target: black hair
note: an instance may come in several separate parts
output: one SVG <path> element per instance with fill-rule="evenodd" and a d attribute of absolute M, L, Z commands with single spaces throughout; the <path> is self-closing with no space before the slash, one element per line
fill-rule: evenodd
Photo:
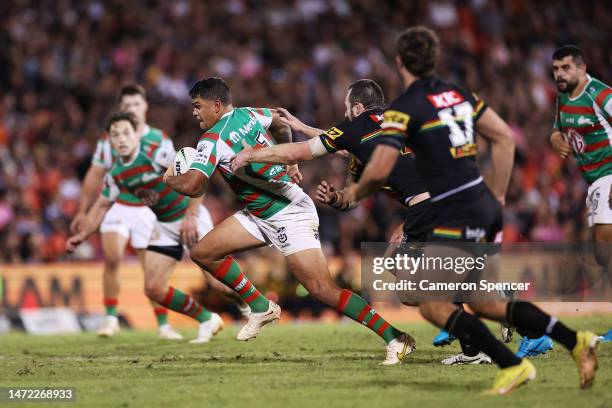
<path fill-rule="evenodd" d="M 137 130 L 138 124 L 136 118 L 134 114 L 130 112 L 115 112 L 108 118 L 106 126 L 106 131 L 109 132 L 112 125 L 117 122 L 122 121 L 128 121 L 131 125 L 134 130 Z"/>
<path fill-rule="evenodd" d="M 571 56 L 576 65 L 581 65 L 585 63 L 584 55 L 579 47 L 575 45 L 564 45 L 555 50 L 552 56 L 552 60 L 560 60 L 568 56 Z"/>
<path fill-rule="evenodd" d="M 136 84 L 130 84 L 132 85 L 127 85 L 122 87 L 119 94 L 119 100 L 121 101 L 122 98 L 127 95 L 138 95 L 142 96 L 142 98 L 146 100 L 146 92 L 144 88 L 140 85 Z"/>
<path fill-rule="evenodd" d="M 439 41 L 435 32 L 427 27 L 421 26 L 417 26 L 409 28 L 400 34 L 396 42 L 396 51 L 406 69 L 412 74 L 417 77 L 424 77 L 432 75 L 434 73 L 439 55 Z"/>
<path fill-rule="evenodd" d="M 227 105 L 231 103 L 231 95 L 229 87 L 225 81 L 219 77 L 210 77 L 201 80 L 194 84 L 192 88 L 190 89 L 189 94 L 192 99 L 199 97 L 205 100 L 219 100 L 223 105 Z"/>
<path fill-rule="evenodd" d="M 385 98 L 384 93 L 380 85 L 371 79 L 361 79 L 354 82 L 348 87 L 349 93 L 348 100 L 352 107 L 356 103 L 361 103 L 366 110 L 376 108 L 382 108 L 385 103 Z"/>

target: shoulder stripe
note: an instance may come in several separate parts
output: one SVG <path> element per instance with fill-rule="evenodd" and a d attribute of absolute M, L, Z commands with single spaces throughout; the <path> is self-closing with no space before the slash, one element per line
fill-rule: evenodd
<path fill-rule="evenodd" d="M 564 113 L 572 114 L 587 115 L 595 115 L 595 113 L 594 109 L 590 106 L 586 107 L 587 106 L 573 106 L 563 105 L 560 107 L 560 111 Z"/>
<path fill-rule="evenodd" d="M 608 88 L 604 88 L 599 92 L 595 98 L 595 102 L 596 102 L 598 106 L 602 106 L 604 101 L 608 96 L 612 94 L 612 89 Z"/>

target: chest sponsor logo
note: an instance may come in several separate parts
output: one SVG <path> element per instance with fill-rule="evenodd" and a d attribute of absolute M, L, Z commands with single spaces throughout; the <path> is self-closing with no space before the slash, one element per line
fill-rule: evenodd
<path fill-rule="evenodd" d="M 142 177 L 142 182 L 145 183 L 146 183 L 159 177 L 158 176 L 156 173 L 145 173 Z"/>
<path fill-rule="evenodd" d="M 427 95 L 427 99 L 429 100 L 432 105 L 438 109 L 446 108 L 457 104 L 464 101 L 464 99 L 458 92 L 454 91 L 449 91 L 434 95 Z"/>
<path fill-rule="evenodd" d="M 581 126 L 584 125 L 592 125 L 593 123 L 591 120 L 583 116 L 580 116 L 577 121 L 577 124 Z"/>
<path fill-rule="evenodd" d="M 575 130 L 570 128 L 567 133 L 567 138 L 569 143 L 572 147 L 575 152 L 580 153 L 584 153 L 586 144 L 583 137 L 576 131 Z"/>
<path fill-rule="evenodd" d="M 328 129 L 324 134 L 333 140 L 342 135 L 343 133 L 343 131 L 342 131 L 336 127 L 331 127 L 333 128 Z"/>
<path fill-rule="evenodd" d="M 370 115 L 370 119 L 376 123 L 378 124 L 382 122 L 384 119 L 384 115 L 382 114 L 378 115 Z"/>
<path fill-rule="evenodd" d="M 232 143 L 236 144 L 237 143 L 241 140 L 241 136 L 235 131 L 231 131 L 233 132 L 230 132 L 229 137 Z"/>
<path fill-rule="evenodd" d="M 244 125 L 238 129 L 238 130 L 242 136 L 249 134 L 255 125 L 257 121 L 258 120 L 254 117 L 250 117 L 252 118 Z"/>

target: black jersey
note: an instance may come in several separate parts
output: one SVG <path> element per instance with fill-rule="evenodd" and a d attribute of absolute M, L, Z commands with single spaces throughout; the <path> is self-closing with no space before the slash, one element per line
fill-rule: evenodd
<path fill-rule="evenodd" d="M 482 100 L 460 87 L 448 83 L 436 77 L 428 77 L 417 80 L 407 88 L 405 92 L 393 102 L 384 113 L 383 132 L 378 142 L 392 145 L 401 149 L 407 146 L 414 152 L 417 167 L 426 184 L 433 201 L 438 201 L 454 193 L 480 183 L 482 179 L 476 163 L 476 147 L 474 125 L 487 108 Z"/>
<path fill-rule="evenodd" d="M 348 151 L 352 157 L 349 170 L 354 180 L 357 181 L 379 142 L 382 133 L 383 109 L 372 109 L 364 112 L 351 121 L 348 120 L 326 131 L 319 136 L 327 150 L 332 153 L 342 150 Z M 405 205 L 410 198 L 427 191 L 425 183 L 417 170 L 414 157 L 408 148 L 402 148 L 401 155 L 393 169 L 383 189 Z"/>

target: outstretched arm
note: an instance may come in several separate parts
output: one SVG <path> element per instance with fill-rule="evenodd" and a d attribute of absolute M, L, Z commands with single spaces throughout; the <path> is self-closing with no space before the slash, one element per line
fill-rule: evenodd
<path fill-rule="evenodd" d="M 304 134 L 310 138 L 315 138 L 324 132 L 323 130 L 313 127 L 306 125 L 284 108 L 277 108 L 276 110 L 280 116 L 280 120 L 294 131 L 296 131 Z"/>

